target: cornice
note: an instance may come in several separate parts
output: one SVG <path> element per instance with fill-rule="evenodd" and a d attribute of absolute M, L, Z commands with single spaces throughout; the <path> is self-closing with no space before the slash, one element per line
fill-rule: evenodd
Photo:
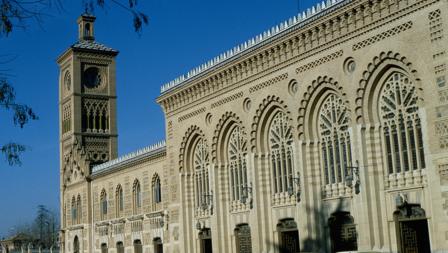
<path fill-rule="evenodd" d="M 157 102 L 164 108 L 165 113 L 169 115 L 179 110 L 185 110 L 203 98 L 230 87 L 235 88 L 235 84 L 254 79 L 264 72 L 265 76 L 267 71 L 272 73 L 274 68 L 283 67 L 296 63 L 317 54 L 335 47 L 347 41 L 360 36 L 424 7 L 441 0 L 421 0 L 411 1 L 387 0 L 363 1 L 352 1 L 327 15 L 317 17 L 306 25 L 290 31 L 276 38 L 274 43 L 266 44 L 261 46 L 255 50 L 250 51 L 245 55 L 240 55 L 225 64 L 207 71 L 183 84 L 164 93 L 157 98 Z"/>
<path fill-rule="evenodd" d="M 161 87 L 161 94 L 182 85 L 191 79 L 195 79 L 196 76 L 208 71 L 209 70 L 224 64 L 230 61 L 234 58 L 238 58 L 242 55 L 276 39 L 278 37 L 293 30 L 307 25 L 315 20 L 332 12 L 340 8 L 353 1 L 354 0 L 326 0 L 328 1 L 323 1 L 301 13 L 258 35 L 218 56 L 204 64 L 192 70 L 185 75 L 183 75 L 176 79 L 166 84 Z"/>
<path fill-rule="evenodd" d="M 121 168 L 128 167 L 136 163 L 140 163 L 149 159 L 154 159 L 159 157 L 163 157 L 166 153 L 166 144 L 165 140 L 160 142 L 152 145 L 120 157 L 102 164 L 93 167 L 92 172 L 91 179 L 94 179 L 104 175 L 109 174 L 121 169 Z"/>
<path fill-rule="evenodd" d="M 71 231 L 77 230 L 81 230 L 84 229 L 84 225 L 73 225 L 69 227 L 68 226 L 66 230 Z"/>

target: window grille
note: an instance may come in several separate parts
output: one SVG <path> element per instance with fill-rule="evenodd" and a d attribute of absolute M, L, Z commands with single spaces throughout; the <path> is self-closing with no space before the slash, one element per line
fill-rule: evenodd
<path fill-rule="evenodd" d="M 320 110 L 319 119 L 319 129 L 321 141 L 322 158 L 324 179 L 328 189 L 335 188 L 337 189 L 340 183 L 344 183 L 347 175 L 347 167 L 352 166 L 351 149 L 351 144 L 350 135 L 348 130 L 349 126 L 349 117 L 346 106 L 342 99 L 335 94 L 330 94 L 323 102 Z"/>
<path fill-rule="evenodd" d="M 208 168 L 209 162 L 209 158 L 208 145 L 204 139 L 200 139 L 197 143 L 194 152 L 194 164 L 195 196 L 195 206 L 199 209 L 210 204 L 210 198 L 207 197 L 210 191 L 209 180 Z"/>
<path fill-rule="evenodd" d="M 285 193 L 292 184 L 291 179 L 293 175 L 294 167 L 293 141 L 292 130 L 286 114 L 282 112 L 277 112 L 272 121 L 269 131 L 270 152 L 273 177 L 273 190 L 274 194 Z"/>
<path fill-rule="evenodd" d="M 387 165 L 389 174 L 393 174 L 416 170 L 420 170 L 425 168 L 422 133 L 418 111 L 416 88 L 407 76 L 399 72 L 394 72 L 387 78 L 380 96 L 380 111 L 383 127 L 383 134 L 387 159 Z"/>
<path fill-rule="evenodd" d="M 241 127 L 237 126 L 231 131 L 227 151 L 228 153 L 230 181 L 231 201 L 238 201 L 242 200 L 244 193 L 243 194 L 244 187 L 247 187 L 247 163 L 246 159 L 247 155 L 247 142 Z"/>

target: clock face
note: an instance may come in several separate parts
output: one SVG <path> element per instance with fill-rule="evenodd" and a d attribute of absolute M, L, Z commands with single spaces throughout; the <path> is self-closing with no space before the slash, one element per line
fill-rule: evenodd
<path fill-rule="evenodd" d="M 71 85 L 71 75 L 69 71 L 68 70 L 65 74 L 64 79 L 64 84 L 67 91 L 70 91 Z"/>
<path fill-rule="evenodd" d="M 99 69 L 95 67 L 90 67 L 84 71 L 84 76 L 83 74 L 85 88 L 86 87 L 90 89 L 95 88 L 96 88 L 102 84 L 102 77 L 101 73 Z"/>

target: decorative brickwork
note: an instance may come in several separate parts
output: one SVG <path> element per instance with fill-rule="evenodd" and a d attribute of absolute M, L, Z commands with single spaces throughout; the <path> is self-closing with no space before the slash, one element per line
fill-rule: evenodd
<path fill-rule="evenodd" d="M 441 14 L 441 10 L 439 9 L 437 10 L 429 13 L 428 17 L 429 21 L 430 31 L 430 38 L 433 43 L 440 41 L 443 37 L 443 26 Z"/>
<path fill-rule="evenodd" d="M 249 92 L 252 93 L 270 86 L 288 78 L 288 73 L 283 73 L 285 74 L 280 75 L 269 80 L 258 84 L 249 88 Z"/>
<path fill-rule="evenodd" d="M 343 50 L 340 50 L 336 52 L 331 54 L 312 62 L 302 66 L 296 69 L 296 73 L 298 74 L 304 72 L 308 70 L 316 67 L 325 63 L 329 62 L 342 56 L 343 54 Z"/>
<path fill-rule="evenodd" d="M 383 40 L 385 39 L 396 35 L 407 30 L 411 29 L 413 25 L 413 24 L 412 20 L 408 22 L 403 24 L 395 27 L 387 31 L 374 36 L 368 39 L 362 41 L 354 45 L 353 46 L 353 51 L 359 50 L 360 49 L 366 47 Z"/>
<path fill-rule="evenodd" d="M 202 108 L 201 108 L 192 112 L 182 116 L 178 118 L 178 122 L 181 122 L 185 120 L 196 116 L 200 114 L 205 112 L 206 110 L 206 108 L 204 107 Z"/>
<path fill-rule="evenodd" d="M 233 101 L 242 97 L 243 97 L 244 92 L 240 92 L 235 94 L 234 94 L 218 101 L 214 103 L 211 104 L 211 107 L 212 109 L 218 107 L 227 103 Z"/>

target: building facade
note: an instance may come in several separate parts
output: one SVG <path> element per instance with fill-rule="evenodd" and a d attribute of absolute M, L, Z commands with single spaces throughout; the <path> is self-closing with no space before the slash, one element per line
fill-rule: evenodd
<path fill-rule="evenodd" d="M 165 112 L 166 140 L 122 157 L 117 157 L 115 58 L 119 52 L 94 41 L 94 16 L 84 15 L 79 18 L 79 40 L 57 59 L 60 67 L 61 240 L 63 252 L 86 253 L 235 252 L 448 252 L 448 87 L 446 82 L 448 59 L 448 0 L 328 0 L 222 54 L 163 86 L 157 101 Z"/>

